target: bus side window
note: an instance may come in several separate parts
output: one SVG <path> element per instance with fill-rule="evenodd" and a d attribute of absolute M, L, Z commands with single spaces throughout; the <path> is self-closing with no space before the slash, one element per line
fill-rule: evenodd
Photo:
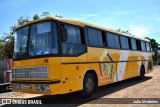
<path fill-rule="evenodd" d="M 81 41 L 82 43 L 82 44 L 86 45 L 84 44 L 86 44 L 85 40 L 85 36 L 84 29 L 82 28 L 80 28 Z"/>
<path fill-rule="evenodd" d="M 126 36 L 126 48 L 129 49 L 129 40 Z"/>
<path fill-rule="evenodd" d="M 107 39 L 108 47 L 110 48 L 114 48 L 114 35 L 111 33 L 107 32 L 106 35 L 107 35 Z"/>
<path fill-rule="evenodd" d="M 124 49 L 129 49 L 129 42 L 127 37 L 121 36 L 120 38 L 121 44 L 121 48 Z"/>
<path fill-rule="evenodd" d="M 132 49 L 131 38 L 128 38 L 128 41 L 129 49 Z"/>
<path fill-rule="evenodd" d="M 131 44 L 132 50 L 137 50 L 136 40 L 132 38 L 131 39 Z"/>
<path fill-rule="evenodd" d="M 102 33 L 101 31 L 97 31 L 98 44 L 99 47 L 103 47 L 103 44 Z"/>
<path fill-rule="evenodd" d="M 64 26 L 64 24 L 60 24 L 60 28 L 61 36 L 61 42 L 67 42 L 67 30 Z"/>
<path fill-rule="evenodd" d="M 140 40 L 136 40 L 137 50 L 141 50 L 139 51 L 143 50 L 141 49 L 141 45 Z"/>
<path fill-rule="evenodd" d="M 146 43 L 146 49 L 149 53 L 150 50 L 150 47 L 148 42 L 144 42 Z"/>
<path fill-rule="evenodd" d="M 89 27 L 88 29 L 88 33 L 89 45 L 92 46 L 98 46 L 98 39 L 97 34 L 97 30 Z"/>
<path fill-rule="evenodd" d="M 120 42 L 119 37 L 116 33 L 114 36 L 114 45 L 116 49 L 120 49 Z"/>
<path fill-rule="evenodd" d="M 146 45 L 144 41 L 141 41 L 141 45 L 142 51 L 146 51 Z"/>
<path fill-rule="evenodd" d="M 62 55 L 69 56 L 75 56 L 80 55 L 86 52 L 85 40 L 84 29 L 80 27 L 72 25 L 64 25 L 64 27 L 67 31 L 66 30 L 67 34 L 67 40 L 66 42 L 62 42 Z"/>
<path fill-rule="evenodd" d="M 80 29 L 78 29 L 78 28 L 74 26 L 67 25 L 65 26 L 67 30 L 67 38 L 68 42 L 67 40 L 68 43 L 81 44 L 81 39 L 80 35 L 81 37 L 80 33 Z"/>
<path fill-rule="evenodd" d="M 107 47 L 107 41 L 106 36 L 104 31 L 100 32 L 102 33 L 102 35 L 103 47 Z"/>
<path fill-rule="evenodd" d="M 89 45 L 93 47 L 103 47 L 103 43 L 102 32 L 100 30 L 93 28 L 88 27 L 87 32 L 88 30 L 88 33 Z"/>

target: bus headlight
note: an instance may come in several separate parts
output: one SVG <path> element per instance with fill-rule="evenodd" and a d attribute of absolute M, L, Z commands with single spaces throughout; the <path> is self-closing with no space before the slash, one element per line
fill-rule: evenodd
<path fill-rule="evenodd" d="M 22 90 L 22 86 L 19 84 L 13 84 L 12 87 L 13 89 L 18 90 Z"/>
<path fill-rule="evenodd" d="M 41 92 L 49 92 L 50 90 L 50 89 L 49 85 L 35 85 L 35 90 Z"/>
<path fill-rule="evenodd" d="M 47 85 L 45 85 L 45 91 L 48 92 L 50 91 L 50 87 Z"/>

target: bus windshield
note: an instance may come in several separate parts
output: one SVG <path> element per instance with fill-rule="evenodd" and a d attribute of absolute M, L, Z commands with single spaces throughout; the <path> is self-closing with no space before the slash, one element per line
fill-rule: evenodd
<path fill-rule="evenodd" d="M 19 59 L 27 57 L 36 56 L 52 54 L 57 54 L 58 52 L 58 47 L 57 36 L 56 27 L 55 23 L 52 23 L 48 21 L 44 22 L 40 22 L 35 24 L 33 24 L 30 26 L 28 26 L 22 28 L 16 31 L 15 47 L 14 50 L 14 58 L 18 58 Z M 29 28 L 29 27 L 30 27 L 30 31 Z"/>

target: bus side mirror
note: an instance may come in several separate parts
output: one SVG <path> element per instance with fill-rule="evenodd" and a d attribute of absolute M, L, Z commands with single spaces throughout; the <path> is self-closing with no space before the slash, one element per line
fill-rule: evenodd
<path fill-rule="evenodd" d="M 67 40 L 67 29 L 65 28 L 61 28 L 61 38 L 62 42 L 66 42 Z"/>

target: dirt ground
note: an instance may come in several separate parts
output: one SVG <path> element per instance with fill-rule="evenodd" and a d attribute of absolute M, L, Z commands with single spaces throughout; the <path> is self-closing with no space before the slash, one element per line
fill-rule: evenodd
<path fill-rule="evenodd" d="M 28 99 L 32 98 L 37 99 L 52 99 L 52 106 L 64 106 L 68 107 L 72 106 L 89 107 L 89 106 L 98 107 L 122 107 L 126 106 L 129 107 L 160 107 L 160 66 L 155 66 L 153 72 L 146 74 L 146 78 L 143 80 L 139 80 L 136 78 L 131 79 L 116 83 L 100 87 L 99 86 L 99 90 L 90 98 L 82 98 L 78 96 L 78 93 L 72 93 L 64 95 L 49 96 L 34 94 L 20 93 L 12 92 L 2 93 L 0 94 L 0 98 L 19 98 Z M 124 104 L 125 100 L 127 102 L 128 98 L 131 102 L 135 100 L 131 98 L 136 98 L 134 99 L 141 98 L 158 98 L 159 104 L 131 104 L 133 103 L 128 104 Z M 114 102 L 116 98 L 120 98 L 120 99 L 122 102 L 122 104 L 118 104 L 118 100 L 116 103 L 117 104 L 106 104 L 107 100 L 109 101 L 112 100 L 113 97 Z M 62 105 L 55 105 L 54 102 L 55 104 L 58 100 L 56 99 L 60 99 L 59 103 Z M 64 104 L 66 99 L 68 99 L 69 104 Z M 76 100 L 76 104 L 71 104 L 74 103 L 75 98 Z M 7 105 L 0 105 L 1 106 L 9 106 Z"/>
<path fill-rule="evenodd" d="M 112 93 L 102 97 L 103 98 L 107 98 L 105 99 L 110 98 L 159 98 L 159 102 L 160 100 L 160 66 L 156 66 L 156 68 L 155 66 L 153 72 L 146 74 L 146 79 L 144 81 L 140 81 L 137 83 L 136 84 L 137 80 L 135 81 L 133 81 L 137 78 L 134 79 L 128 80 L 127 79 L 126 84 L 131 83 L 131 84 L 135 82 L 135 84 L 128 86 L 122 89 L 116 91 Z M 132 107 L 160 107 L 160 101 L 159 104 L 93 104 L 95 105 L 91 104 L 83 104 L 79 106 L 84 107 L 92 106 L 95 107 L 99 106 L 102 107 L 108 106 L 106 107 L 125 107 L 123 106 Z M 125 82 L 124 80 L 123 82 Z M 118 84 L 117 82 L 116 84 Z"/>

